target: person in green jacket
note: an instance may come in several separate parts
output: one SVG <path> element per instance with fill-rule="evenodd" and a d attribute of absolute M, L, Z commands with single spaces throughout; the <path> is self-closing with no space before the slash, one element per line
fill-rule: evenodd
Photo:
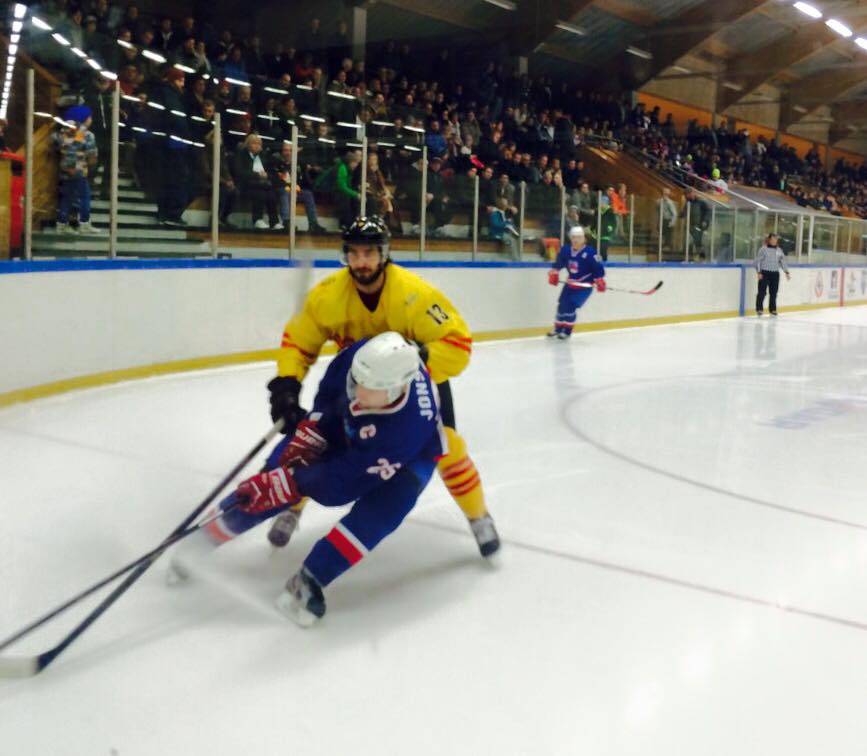
<path fill-rule="evenodd" d="M 358 182 L 356 171 L 361 161 L 361 153 L 356 150 L 349 150 L 336 166 L 335 185 L 335 200 L 338 217 L 341 228 L 348 228 L 360 213 L 360 192 L 356 189 Z"/>

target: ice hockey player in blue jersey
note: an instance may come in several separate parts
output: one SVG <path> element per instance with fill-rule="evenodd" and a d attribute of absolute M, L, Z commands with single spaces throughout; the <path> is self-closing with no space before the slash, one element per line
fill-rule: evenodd
<path fill-rule="evenodd" d="M 577 310 L 581 308 L 593 292 L 593 286 L 600 292 L 604 292 L 606 288 L 604 267 L 597 258 L 595 249 L 586 244 L 585 233 L 582 227 L 576 226 L 569 230 L 569 242 L 562 247 L 549 273 L 549 283 L 554 286 L 560 285 L 559 270 L 566 267 L 568 275 L 559 298 L 553 330 L 546 336 L 563 340 L 570 338 L 577 316 Z"/>
<path fill-rule="evenodd" d="M 278 609 L 302 626 L 309 626 L 326 613 L 323 590 L 397 528 L 412 509 L 447 448 L 435 386 L 420 359 L 417 348 L 395 332 L 386 332 L 345 349 L 330 364 L 318 387 L 313 408 L 293 434 L 275 447 L 263 471 L 240 484 L 237 490 L 218 505 L 224 514 L 187 540 L 172 563 L 169 576 L 173 581 L 188 576 L 184 560 L 185 549 L 210 550 L 309 497 L 327 507 L 354 503 L 350 511 L 312 548 L 299 572 L 290 578 L 277 602 Z"/>

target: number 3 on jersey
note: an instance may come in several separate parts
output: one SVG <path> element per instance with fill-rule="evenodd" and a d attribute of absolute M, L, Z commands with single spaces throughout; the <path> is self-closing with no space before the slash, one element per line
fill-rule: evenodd
<path fill-rule="evenodd" d="M 439 326 L 449 319 L 449 315 L 443 310 L 439 304 L 433 304 L 426 312 L 435 322 Z"/>

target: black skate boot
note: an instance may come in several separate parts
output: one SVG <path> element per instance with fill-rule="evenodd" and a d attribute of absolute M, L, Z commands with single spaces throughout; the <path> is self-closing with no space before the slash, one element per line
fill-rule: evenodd
<path fill-rule="evenodd" d="M 489 514 L 487 514 L 479 518 L 469 520 L 470 526 L 479 548 L 481 555 L 486 558 L 491 556 L 498 552 L 500 548 L 500 540 L 493 520 Z"/>
<path fill-rule="evenodd" d="M 326 611 L 326 606 L 322 588 L 314 577 L 303 567 L 299 572 L 289 579 L 284 590 L 276 600 L 276 605 L 279 611 L 302 627 L 310 627 L 319 619 L 323 617 Z"/>

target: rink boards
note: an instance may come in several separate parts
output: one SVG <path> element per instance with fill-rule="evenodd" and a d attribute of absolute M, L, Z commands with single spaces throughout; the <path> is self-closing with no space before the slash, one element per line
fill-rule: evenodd
<path fill-rule="evenodd" d="M 0 339 L 4 368 L 0 377 L 0 406 L 70 390 L 141 377 L 272 358 L 285 322 L 297 306 L 299 283 L 314 282 L 334 272 L 335 263 L 317 263 L 311 272 L 281 260 L 218 260 L 210 261 L 100 261 L 21 263 L 0 263 Z M 751 313 L 756 289 L 755 270 L 741 265 L 609 265 L 607 279 L 610 286 L 646 290 L 662 279 L 664 286 L 652 297 L 613 292 L 593 295 L 579 315 L 579 331 L 738 316 Z M 547 285 L 546 263 L 425 263 L 410 266 L 448 295 L 467 319 L 477 340 L 541 335 L 551 326 L 560 289 Z M 802 266 L 792 269 L 792 282 L 781 281 L 781 310 L 867 303 L 867 267 Z"/>

